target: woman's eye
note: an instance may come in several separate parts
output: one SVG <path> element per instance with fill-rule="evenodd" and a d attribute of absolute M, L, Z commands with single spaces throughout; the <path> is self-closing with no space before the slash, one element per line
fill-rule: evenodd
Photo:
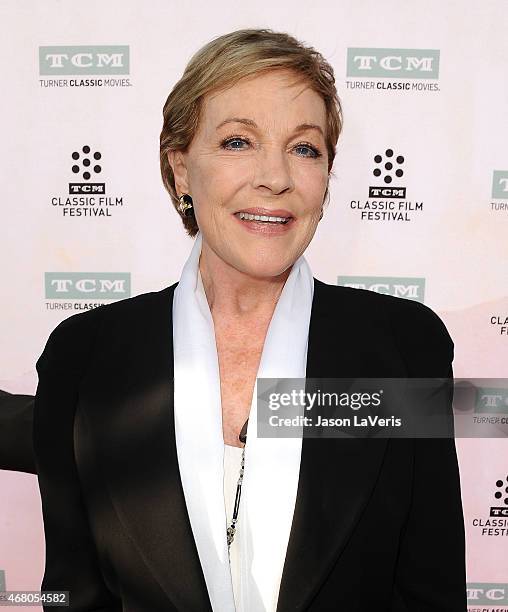
<path fill-rule="evenodd" d="M 303 149 L 311 152 L 311 155 L 304 155 L 304 157 L 318 157 L 321 155 L 318 150 L 311 146 L 306 144 L 300 144 L 295 147 L 295 149 Z"/>
<path fill-rule="evenodd" d="M 251 144 L 250 140 L 244 137 L 229 137 L 221 142 L 221 148 L 228 150 L 242 150 L 246 147 L 242 146 Z M 302 143 L 294 147 L 294 150 L 302 150 L 303 148 L 304 153 L 298 155 L 305 157 L 316 158 L 321 156 L 321 153 L 314 147 L 309 144 Z"/>
<path fill-rule="evenodd" d="M 233 146 L 231 145 L 236 145 L 244 143 L 250 144 L 248 140 L 244 138 L 234 137 L 236 138 L 230 138 L 225 140 L 221 142 L 221 147 L 225 149 L 236 150 L 240 150 L 244 147 L 238 146 Z"/>

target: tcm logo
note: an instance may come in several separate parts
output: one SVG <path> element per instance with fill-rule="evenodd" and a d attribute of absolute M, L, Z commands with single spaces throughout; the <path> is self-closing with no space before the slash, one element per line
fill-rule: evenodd
<path fill-rule="evenodd" d="M 337 284 L 341 286 L 365 289 L 379 293 L 410 299 L 415 301 L 424 302 L 425 278 L 380 277 L 364 276 L 338 276 L 338 280 Z"/>
<path fill-rule="evenodd" d="M 503 199 L 508 200 L 508 171 L 494 171 L 493 173 L 492 194 L 492 198 L 497 199 Z"/>
<path fill-rule="evenodd" d="M 129 46 L 94 46 L 39 46 L 39 69 L 40 75 L 108 75 L 129 74 L 130 59 L 129 54 Z"/>
<path fill-rule="evenodd" d="M 471 605 L 475 604 L 480 605 L 494 606 L 495 605 L 504 605 L 508 604 L 508 584 L 504 583 L 467 583 L 467 603 Z"/>
<path fill-rule="evenodd" d="M 79 150 L 72 151 L 72 164 L 71 169 L 73 173 L 86 181 L 90 181 L 91 178 L 97 178 L 102 171 L 102 155 L 100 151 L 92 151 L 89 145 L 85 145 Z M 105 183 L 101 182 L 84 183 L 69 183 L 69 194 L 83 194 L 87 195 L 100 194 L 105 194 Z"/>
<path fill-rule="evenodd" d="M 476 391 L 475 412 L 478 413 L 501 414 L 508 414 L 508 389 L 498 388 L 483 388 L 479 387 Z"/>
<path fill-rule="evenodd" d="M 404 175 L 404 166 L 405 159 L 403 155 L 395 154 L 393 149 L 389 148 L 382 154 L 376 154 L 374 157 L 375 168 L 373 170 L 373 175 L 378 179 L 382 179 L 385 185 L 381 187 L 377 187 L 373 186 L 369 187 L 369 198 L 387 198 L 404 199 L 406 196 L 406 188 L 390 186 L 394 179 L 401 179 Z"/>
<path fill-rule="evenodd" d="M 123 273 L 97 272 L 93 273 L 51 272 L 45 272 L 45 299 L 121 299 L 130 297 L 131 288 L 130 285 L 130 273 Z"/>
<path fill-rule="evenodd" d="M 496 481 L 495 486 L 494 497 L 497 503 L 498 504 L 502 504 L 495 507 L 490 507 L 490 517 L 497 517 L 508 518 L 508 476 L 504 479 L 500 479 Z"/>
<path fill-rule="evenodd" d="M 440 51 L 427 49 L 400 49 L 378 48 L 348 48 L 347 59 L 347 77 L 403 78 L 408 79 L 439 79 L 439 67 Z"/>

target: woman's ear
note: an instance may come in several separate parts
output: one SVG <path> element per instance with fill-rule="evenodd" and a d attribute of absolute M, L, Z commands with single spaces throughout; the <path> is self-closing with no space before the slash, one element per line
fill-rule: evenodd
<path fill-rule="evenodd" d="M 173 172 L 176 191 L 178 194 L 185 193 L 189 193 L 188 175 L 185 156 L 181 151 L 169 151 L 167 155 L 168 160 Z"/>

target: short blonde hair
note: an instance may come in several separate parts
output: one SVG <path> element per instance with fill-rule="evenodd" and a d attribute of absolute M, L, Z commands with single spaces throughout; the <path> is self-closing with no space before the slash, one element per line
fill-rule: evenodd
<path fill-rule="evenodd" d="M 268 29 L 241 29 L 213 39 L 192 56 L 182 76 L 172 89 L 163 107 L 163 126 L 160 137 L 160 161 L 162 180 L 176 210 L 179 203 L 173 172 L 167 156 L 170 151 L 186 151 L 197 131 L 203 99 L 207 94 L 228 88 L 244 77 L 278 69 L 292 70 L 299 77 L 298 82 L 306 82 L 324 101 L 327 119 L 326 141 L 328 156 L 328 173 L 330 174 L 335 156 L 336 146 L 342 127 L 342 109 L 335 85 L 334 70 L 321 54 L 312 47 L 305 45 L 289 34 Z M 186 231 L 192 238 L 199 230 L 195 216 L 181 216 Z M 324 200 L 329 193 L 327 185 Z"/>

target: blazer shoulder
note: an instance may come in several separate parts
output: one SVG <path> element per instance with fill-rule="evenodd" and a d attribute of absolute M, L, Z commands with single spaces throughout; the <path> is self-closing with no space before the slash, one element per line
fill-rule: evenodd
<path fill-rule="evenodd" d="M 318 296 L 336 313 L 347 312 L 353 312 L 390 328 L 396 342 L 403 353 L 409 355 L 419 352 L 424 355 L 442 355 L 447 360 L 453 360 L 454 344 L 445 324 L 439 315 L 427 305 L 414 300 L 375 292 L 371 290 L 327 284 L 315 278 L 315 288 L 318 292 Z"/>
<path fill-rule="evenodd" d="M 158 291 L 148 292 L 97 307 L 93 309 L 72 315 L 60 322 L 52 331 L 49 336 L 42 354 L 37 361 L 36 367 L 39 372 L 47 364 L 58 365 L 67 371 L 80 369 L 87 356 L 91 354 L 95 340 L 104 326 L 110 325 L 114 322 L 128 323 L 149 313 L 151 307 L 171 296 L 178 283 L 174 284 Z"/>
<path fill-rule="evenodd" d="M 432 327 L 446 329 L 442 320 L 437 313 L 427 305 L 417 301 L 406 298 L 383 294 L 371 290 L 328 284 L 314 277 L 315 286 L 318 290 L 320 297 L 328 301 L 332 301 L 339 305 L 347 304 L 357 309 L 371 309 L 370 315 L 392 316 L 403 323 L 407 318 L 413 324 L 417 322 Z"/>

